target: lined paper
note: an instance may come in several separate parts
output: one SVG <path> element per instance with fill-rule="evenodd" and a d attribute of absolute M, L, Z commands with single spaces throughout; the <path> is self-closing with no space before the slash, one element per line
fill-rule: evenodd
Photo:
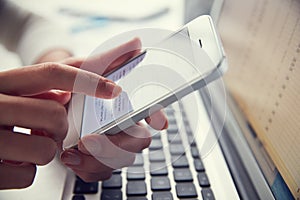
<path fill-rule="evenodd" d="M 300 0 L 259 0 L 243 1 L 229 0 L 225 2 L 223 13 L 220 18 L 219 27 L 225 50 L 227 54 L 230 68 L 225 77 L 228 86 L 231 92 L 237 100 L 240 106 L 254 128 L 258 136 L 296 199 L 300 199 Z"/>

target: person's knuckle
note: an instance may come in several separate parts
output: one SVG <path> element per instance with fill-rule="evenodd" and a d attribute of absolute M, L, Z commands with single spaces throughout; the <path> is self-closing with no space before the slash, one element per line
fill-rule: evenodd
<path fill-rule="evenodd" d="M 53 116 L 56 117 L 60 118 L 61 119 L 67 116 L 67 112 L 65 108 L 63 107 L 65 106 L 63 106 L 57 102 L 53 101 L 52 112 Z"/>
<path fill-rule="evenodd" d="M 54 158 L 56 154 L 57 149 L 57 145 L 54 140 L 53 140 L 49 138 L 44 137 L 41 139 L 45 141 L 43 143 L 42 141 L 44 151 L 42 153 L 39 157 L 39 159 L 37 163 L 39 165 L 45 165 L 51 162 Z"/>
<path fill-rule="evenodd" d="M 61 72 L 61 67 L 58 63 L 50 62 L 46 62 L 48 63 L 43 63 L 41 67 L 42 67 L 42 69 L 46 74 L 47 76 L 51 78 L 52 77 L 57 77 Z"/>
<path fill-rule="evenodd" d="M 7 108 L 7 103 L 6 96 L 0 93 L 0 108 L 1 112 L 0 115 L 0 119 L 1 123 L 7 116 L 3 113 L 7 113 L 4 111 L 6 111 L 8 107 Z"/>
<path fill-rule="evenodd" d="M 54 122 L 53 125 L 60 133 L 61 134 L 65 134 L 67 134 L 66 133 L 68 129 L 67 112 L 65 108 L 65 107 L 60 104 L 56 102 L 53 102 L 53 104 L 51 108 L 50 113 Z M 64 139 L 65 135 L 63 137 Z"/>

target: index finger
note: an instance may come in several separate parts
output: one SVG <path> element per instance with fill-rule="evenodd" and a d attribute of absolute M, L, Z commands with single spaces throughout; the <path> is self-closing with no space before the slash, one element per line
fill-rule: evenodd
<path fill-rule="evenodd" d="M 111 49 L 101 54 L 92 56 L 86 59 L 71 58 L 64 61 L 65 64 L 69 64 L 78 68 L 79 68 L 99 74 L 105 74 L 120 66 L 125 62 L 135 56 L 139 54 L 141 50 L 141 42 L 139 38 L 133 38 L 133 39 L 121 45 Z"/>
<path fill-rule="evenodd" d="M 52 89 L 58 89 L 78 93 L 83 93 L 87 95 L 94 96 L 101 98 L 112 98 L 117 96 L 121 91 L 121 87 L 118 86 L 113 82 L 97 74 L 80 69 L 65 65 L 57 63 L 45 63 L 34 66 L 30 66 L 18 69 L 0 72 L 0 92 L 3 93 L 13 95 L 32 95 L 39 94 Z"/>

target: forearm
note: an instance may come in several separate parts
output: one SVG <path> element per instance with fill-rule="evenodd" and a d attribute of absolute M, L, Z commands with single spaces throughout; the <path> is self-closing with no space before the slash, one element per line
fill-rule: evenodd
<path fill-rule="evenodd" d="M 65 58 L 71 55 L 68 38 L 65 30 L 41 17 L 21 8 L 10 2 L 4 0 L 0 0 L 0 25 L 1 29 L 0 34 L 0 41 L 5 45 L 8 50 L 16 52 L 18 54 L 24 65 L 41 62 L 50 61 L 57 61 Z"/>
<path fill-rule="evenodd" d="M 17 45 L 19 41 L 24 28 L 25 27 L 27 22 L 30 17 L 30 13 L 20 9 L 15 5 L 8 1 L 4 0 L 0 0 L 0 25 L 1 29 L 0 34 L 0 41 L 7 49 L 11 51 L 15 51 L 17 47 Z"/>

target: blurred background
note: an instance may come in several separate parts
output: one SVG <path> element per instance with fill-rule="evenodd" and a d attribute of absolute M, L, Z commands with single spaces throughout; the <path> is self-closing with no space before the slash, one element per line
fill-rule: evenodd
<path fill-rule="evenodd" d="M 67 33 L 69 42 L 72 50 L 76 56 L 86 56 L 104 41 L 120 33 L 141 28 L 159 28 L 175 30 L 184 24 L 184 17 L 185 0 L 167 0 L 163 1 L 155 0 L 148 1 L 130 0 L 91 0 L 87 1 L 81 0 L 68 0 L 52 1 L 25 0 L 21 1 L 13 1 L 18 5 L 48 19 L 63 31 Z M 1 70 L 15 66 L 20 66 L 20 62 L 16 56 L 12 53 L 7 51 L 1 45 L 0 52 L 2 58 L 0 62 Z"/>

